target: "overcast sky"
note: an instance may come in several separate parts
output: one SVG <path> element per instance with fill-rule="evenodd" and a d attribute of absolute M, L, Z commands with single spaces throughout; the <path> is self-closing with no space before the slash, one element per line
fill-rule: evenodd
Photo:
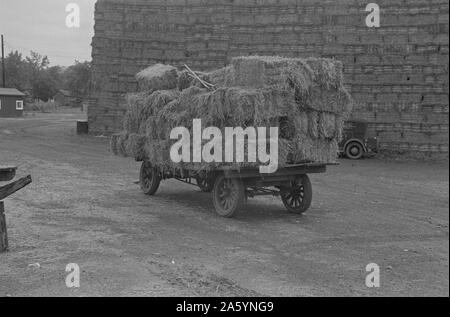
<path fill-rule="evenodd" d="M 5 39 L 5 48 L 7 53 L 13 50 L 18 50 L 26 56 L 32 50 L 49 57 L 51 65 L 60 65 L 67 66 L 73 64 L 75 60 L 83 61 L 87 60 L 91 60 L 91 42 L 93 34 L 94 18 L 94 5 L 97 0 L 0 0 L 0 33 L 4 35 Z M 79 4 L 80 10 L 80 28 L 70 28 L 66 27 L 66 18 L 68 14 L 65 10 L 67 4 L 74 3 Z"/>

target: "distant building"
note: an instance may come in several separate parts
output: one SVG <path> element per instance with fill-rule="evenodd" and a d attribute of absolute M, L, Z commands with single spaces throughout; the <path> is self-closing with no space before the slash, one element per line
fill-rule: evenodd
<path fill-rule="evenodd" d="M 24 103 L 25 94 L 16 89 L 12 88 L 0 88 L 0 117 L 20 117 L 23 115 Z"/>
<path fill-rule="evenodd" d="M 75 100 L 75 99 L 70 92 L 71 91 L 65 90 L 59 90 L 57 94 L 53 97 L 54 101 L 60 106 L 71 106 L 74 104 Z"/>

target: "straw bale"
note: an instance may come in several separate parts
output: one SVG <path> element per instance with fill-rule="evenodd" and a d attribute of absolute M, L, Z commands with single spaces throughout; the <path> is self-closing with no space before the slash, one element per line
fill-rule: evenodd
<path fill-rule="evenodd" d="M 319 122 L 318 126 L 319 134 L 320 138 L 325 139 L 332 139 L 336 137 L 336 115 L 332 113 L 326 112 L 321 112 L 319 115 Z"/>
<path fill-rule="evenodd" d="M 178 73 L 177 68 L 169 65 L 160 64 L 156 64 L 143 70 L 136 75 L 139 87 L 141 91 L 153 92 L 159 90 L 169 90 L 177 88 L 178 82 Z"/>
<path fill-rule="evenodd" d="M 141 160 L 146 157 L 146 154 L 144 149 L 145 143 L 147 139 L 145 135 L 134 134 L 130 134 L 127 139 L 125 143 L 125 150 L 126 156 L 136 158 L 134 159 Z"/>
<path fill-rule="evenodd" d="M 234 68 L 231 64 L 229 66 L 207 73 L 205 79 L 206 80 L 211 83 L 219 87 L 230 87 L 235 86 L 235 73 Z"/>
<path fill-rule="evenodd" d="M 307 112 L 308 120 L 308 132 L 309 136 L 313 139 L 318 139 L 319 137 L 319 113 L 316 111 L 309 111 Z"/>

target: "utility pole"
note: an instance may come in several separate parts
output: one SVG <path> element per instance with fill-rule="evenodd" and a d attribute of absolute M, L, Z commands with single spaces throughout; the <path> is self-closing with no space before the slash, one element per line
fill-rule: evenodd
<path fill-rule="evenodd" d="M 6 88 L 6 72 L 5 67 L 4 50 L 4 42 L 3 35 L 1 35 L 1 44 L 2 62 L 2 78 L 3 88 Z"/>

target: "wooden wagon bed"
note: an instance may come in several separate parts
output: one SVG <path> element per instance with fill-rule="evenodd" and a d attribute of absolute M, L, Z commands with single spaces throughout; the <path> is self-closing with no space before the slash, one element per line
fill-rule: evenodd
<path fill-rule="evenodd" d="M 281 197 L 283 203 L 288 211 L 299 214 L 306 212 L 310 207 L 312 200 L 312 186 L 308 174 L 322 173 L 326 172 L 327 166 L 333 164 L 308 162 L 301 164 L 293 164 L 280 169 L 272 174 L 261 174 L 258 168 L 226 169 L 218 169 L 199 174 L 198 171 L 186 169 L 177 169 L 173 171 L 162 171 L 150 162 L 143 161 L 140 172 L 140 186 L 144 193 L 151 196 L 156 193 L 162 180 L 169 179 L 175 179 L 189 184 L 196 185 L 204 192 L 211 192 L 215 209 L 220 216 L 227 217 L 232 217 L 240 206 L 242 202 L 252 197 L 270 195 Z"/>

